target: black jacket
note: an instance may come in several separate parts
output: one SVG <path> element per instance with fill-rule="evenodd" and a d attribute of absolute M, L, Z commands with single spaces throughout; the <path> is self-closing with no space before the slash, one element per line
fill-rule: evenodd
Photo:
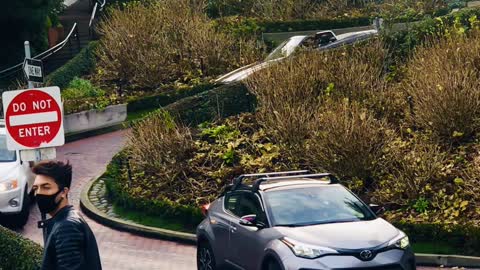
<path fill-rule="evenodd" d="M 43 260 L 41 270 L 101 270 L 101 262 L 95 237 L 88 225 L 70 205 L 60 210 L 53 218 L 39 222 L 39 228 L 45 228 L 46 230 Z"/>

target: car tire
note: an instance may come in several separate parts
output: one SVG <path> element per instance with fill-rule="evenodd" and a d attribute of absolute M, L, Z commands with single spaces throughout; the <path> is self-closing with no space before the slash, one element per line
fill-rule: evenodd
<path fill-rule="evenodd" d="M 203 241 L 198 244 L 197 249 L 197 269 L 200 270 L 217 270 L 215 258 L 213 251 L 211 247 L 208 242 L 204 241 Z"/>
<path fill-rule="evenodd" d="M 27 224 L 30 213 L 30 197 L 27 191 L 27 189 L 25 186 L 24 197 L 21 212 L 13 218 L 13 223 L 12 225 L 16 228 L 22 228 Z"/>
<path fill-rule="evenodd" d="M 266 270 L 282 270 L 281 266 L 280 265 L 277 261 L 272 259 L 268 262 Z"/>

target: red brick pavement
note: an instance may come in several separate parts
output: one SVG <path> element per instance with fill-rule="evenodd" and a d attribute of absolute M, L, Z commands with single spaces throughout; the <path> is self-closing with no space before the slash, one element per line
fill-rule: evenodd
<path fill-rule="evenodd" d="M 85 217 L 95 234 L 99 245 L 103 268 L 107 270 L 176 270 L 186 269 L 191 270 L 196 268 L 195 259 L 195 247 L 172 242 L 146 238 L 127 233 L 114 230 L 99 224 L 89 218 Z M 73 180 L 70 201 L 79 210 L 79 196 L 83 187 L 87 182 L 101 174 L 115 153 L 119 151 L 125 143 L 126 131 L 118 131 L 69 143 L 57 149 L 57 159 L 62 160 L 69 160 L 73 166 Z M 29 222 L 19 233 L 43 245 L 41 231 L 35 226 L 40 217 L 37 207 L 33 205 Z M 434 268 L 418 268 L 422 269 L 436 269 Z"/>

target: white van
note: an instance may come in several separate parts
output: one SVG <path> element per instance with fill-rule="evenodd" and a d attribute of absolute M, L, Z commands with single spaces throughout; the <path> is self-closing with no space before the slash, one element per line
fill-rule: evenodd
<path fill-rule="evenodd" d="M 27 223 L 29 215 L 30 209 L 31 193 L 32 187 L 35 177 L 31 169 L 33 162 L 22 162 L 20 159 L 20 155 L 19 151 L 11 151 L 7 149 L 6 142 L 6 134 L 5 123 L 2 118 L 0 121 L 0 224 L 15 227 L 22 227 Z"/>

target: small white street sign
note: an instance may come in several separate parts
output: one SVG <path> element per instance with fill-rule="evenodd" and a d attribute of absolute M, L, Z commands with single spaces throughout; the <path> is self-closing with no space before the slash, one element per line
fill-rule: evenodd
<path fill-rule="evenodd" d="M 27 80 L 35 82 L 43 82 L 44 78 L 43 65 L 41 60 L 32 59 L 26 58 L 23 65 L 23 69 Z"/>

